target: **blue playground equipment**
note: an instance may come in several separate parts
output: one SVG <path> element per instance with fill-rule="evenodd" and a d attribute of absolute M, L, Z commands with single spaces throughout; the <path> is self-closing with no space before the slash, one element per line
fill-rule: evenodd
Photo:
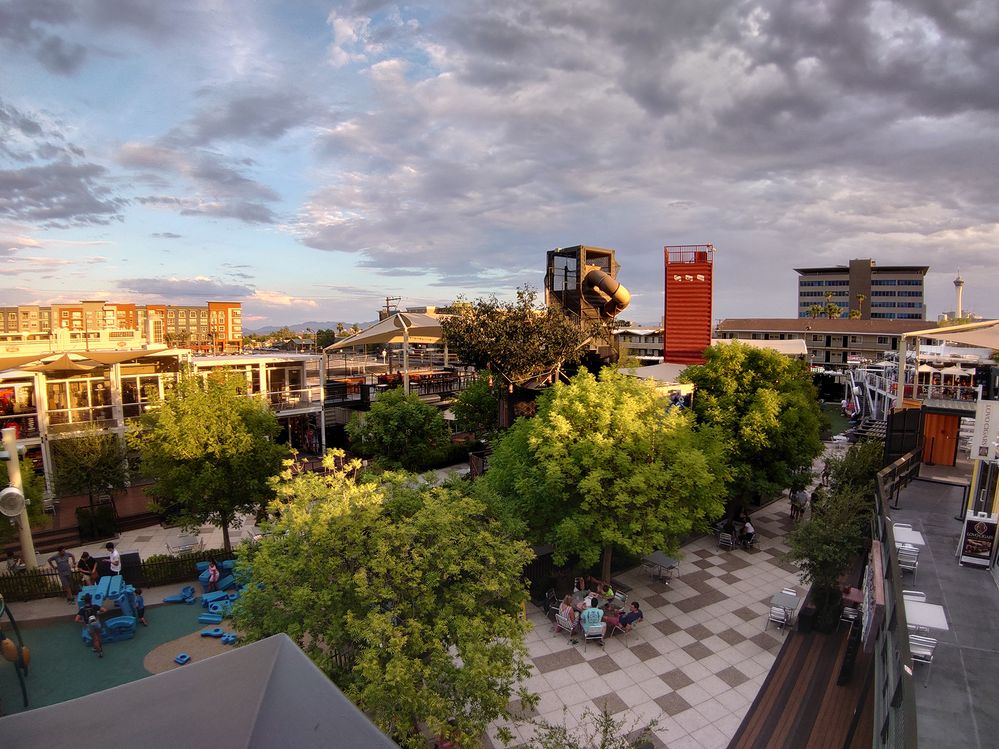
<path fill-rule="evenodd" d="M 238 636 L 234 633 L 227 633 L 222 636 L 221 640 L 223 644 L 229 645 L 234 644 L 238 640 Z"/>
<path fill-rule="evenodd" d="M 202 637 L 222 638 L 226 634 L 222 627 L 215 627 L 203 630 L 200 633 Z"/>
<path fill-rule="evenodd" d="M 174 662 L 180 665 L 185 665 L 191 661 L 191 656 L 185 653 L 180 653 L 174 658 Z"/>
<path fill-rule="evenodd" d="M 194 602 L 195 594 L 195 590 L 193 586 L 185 586 L 180 593 L 164 597 L 163 602 L 166 603 L 184 603 L 191 604 Z"/>
<path fill-rule="evenodd" d="M 101 628 L 101 641 L 105 644 L 134 638 L 137 622 L 135 616 L 117 616 L 103 622 Z M 82 639 L 84 644 L 90 648 L 93 644 L 93 639 L 89 627 L 85 626 L 82 629 Z"/>
<path fill-rule="evenodd" d="M 224 590 L 228 587 L 232 587 L 235 583 L 232 575 L 235 565 L 235 560 L 224 560 L 218 564 L 220 572 L 220 578 L 217 585 L 218 590 Z M 208 561 L 196 562 L 196 566 L 199 573 L 199 581 L 203 592 L 208 592 Z M 229 584 L 222 584 L 227 581 Z"/>
<path fill-rule="evenodd" d="M 205 613 L 198 616 L 198 622 L 204 624 L 218 624 L 222 622 L 223 618 L 220 614 Z"/>

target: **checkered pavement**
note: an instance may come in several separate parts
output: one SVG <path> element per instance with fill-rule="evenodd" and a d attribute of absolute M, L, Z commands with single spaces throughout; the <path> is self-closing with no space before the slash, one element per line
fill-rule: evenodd
<path fill-rule="evenodd" d="M 533 673 L 524 685 L 541 699 L 531 714 L 556 724 L 579 720 L 586 710 L 597 713 L 604 705 L 627 725 L 644 725 L 653 719 L 659 720 L 653 742 L 656 747 L 719 749 L 729 744 L 774 661 L 784 635 L 772 625 L 764 632 L 771 596 L 785 586 L 799 587 L 796 568 L 782 558 L 787 549 L 782 539 L 791 526 L 786 498 L 752 514 L 760 548 L 727 550 L 717 549 L 715 537 L 703 537 L 683 547 L 679 574 L 669 585 L 649 578 L 640 566 L 614 578 L 631 588 L 628 601 L 639 600 L 645 620 L 626 637 L 620 635 L 607 639 L 604 648 L 593 643 L 572 645 L 564 633 L 552 631 L 552 622 L 534 607 L 528 616 L 535 628 L 526 636 Z M 528 739 L 534 729 L 521 723 L 508 723 L 515 736 L 514 746 Z M 484 746 L 500 746 L 492 738 L 485 738 Z"/>

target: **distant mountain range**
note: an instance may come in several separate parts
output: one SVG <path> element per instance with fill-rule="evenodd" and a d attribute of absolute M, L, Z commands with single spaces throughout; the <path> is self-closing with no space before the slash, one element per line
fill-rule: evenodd
<path fill-rule="evenodd" d="M 247 330 L 248 333 L 265 334 L 269 334 L 286 327 L 295 332 L 304 332 L 308 330 L 314 331 L 324 329 L 336 330 L 338 322 L 343 322 L 345 326 L 349 328 L 352 323 L 347 321 L 306 321 L 301 323 L 285 325 L 275 325 L 265 326 L 252 330 Z M 357 325 L 363 330 L 378 321 L 358 322 Z"/>

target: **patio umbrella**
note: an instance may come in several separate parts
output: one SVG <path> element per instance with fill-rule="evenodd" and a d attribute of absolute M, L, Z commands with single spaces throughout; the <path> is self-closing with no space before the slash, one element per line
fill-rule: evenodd
<path fill-rule="evenodd" d="M 438 316 L 424 313 L 397 312 L 363 331 L 325 348 L 324 352 L 340 350 L 351 346 L 401 343 L 403 351 L 403 372 L 404 392 L 409 393 L 409 344 L 414 343 L 438 343 L 443 338 Z"/>
<path fill-rule="evenodd" d="M 78 362 L 72 359 L 69 354 L 63 354 L 52 361 L 34 366 L 23 368 L 29 371 L 48 373 L 57 372 L 83 372 L 90 371 L 96 368 L 96 365 L 89 365 Z"/>

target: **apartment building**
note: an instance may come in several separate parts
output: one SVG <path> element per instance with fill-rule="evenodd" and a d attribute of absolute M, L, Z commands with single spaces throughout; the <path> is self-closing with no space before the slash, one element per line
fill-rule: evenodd
<path fill-rule="evenodd" d="M 646 362 L 660 362 L 663 357 L 663 330 L 650 328 L 622 328 L 614 331 L 614 335 L 617 341 L 619 354 L 622 359 L 633 358 Z"/>
<path fill-rule="evenodd" d="M 847 267 L 843 265 L 794 269 L 799 274 L 797 316 L 801 318 L 809 317 L 813 305 L 825 306 L 830 301 L 841 308 L 843 317 L 859 315 L 860 319 L 903 320 L 924 320 L 926 316 L 924 293 L 924 279 L 929 266 L 878 266 L 872 259 L 852 259 Z"/>
<path fill-rule="evenodd" d="M 764 340 L 804 340 L 811 364 L 838 366 L 863 359 L 875 361 L 883 358 L 885 353 L 897 349 L 900 335 L 927 328 L 927 322 L 920 320 L 874 319 L 780 318 L 776 319 L 723 319 L 716 324 L 715 338 L 759 341 Z"/>
<path fill-rule="evenodd" d="M 114 303 L 101 300 L 84 300 L 77 304 L 55 304 L 48 307 L 29 305 L 14 307 L 0 307 L 0 334 L 28 334 L 34 337 L 52 335 L 59 330 L 82 334 L 83 342 L 104 340 L 108 331 L 120 331 L 122 336 L 130 338 L 136 335 L 149 344 L 163 344 L 191 349 L 198 353 L 234 353 L 242 350 L 241 304 L 237 302 L 209 302 L 203 306 Z"/>

